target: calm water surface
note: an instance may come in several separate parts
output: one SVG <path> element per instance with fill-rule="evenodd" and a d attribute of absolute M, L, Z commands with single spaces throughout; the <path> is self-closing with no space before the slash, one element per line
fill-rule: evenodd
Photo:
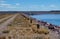
<path fill-rule="evenodd" d="M 50 23 L 55 25 L 59 25 L 60 27 L 60 14 L 42 14 L 40 15 L 36 15 L 30 16 L 39 20 L 40 20 Z"/>

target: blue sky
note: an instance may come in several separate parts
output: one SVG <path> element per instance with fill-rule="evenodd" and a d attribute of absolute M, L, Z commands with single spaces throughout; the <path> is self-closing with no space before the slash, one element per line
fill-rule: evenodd
<path fill-rule="evenodd" d="M 60 10 L 60 0 L 0 0 L 0 11 L 46 11 L 49 10 L 47 11 L 52 10 Z"/>

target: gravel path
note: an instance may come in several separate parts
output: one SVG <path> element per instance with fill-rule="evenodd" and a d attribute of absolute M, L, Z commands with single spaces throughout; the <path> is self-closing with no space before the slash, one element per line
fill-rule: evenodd
<path fill-rule="evenodd" d="M 0 25 L 0 32 L 7 29 L 7 25 L 11 23 L 18 14 L 15 14 L 14 16 L 10 18 L 6 21 Z"/>
<path fill-rule="evenodd" d="M 11 17 L 12 16 L 10 16 L 0 19 L 0 23 L 1 22 Z"/>

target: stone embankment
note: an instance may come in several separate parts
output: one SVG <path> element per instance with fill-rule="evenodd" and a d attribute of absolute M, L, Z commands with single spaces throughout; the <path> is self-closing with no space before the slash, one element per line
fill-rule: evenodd
<path fill-rule="evenodd" d="M 43 21 L 37 20 L 34 18 L 32 18 L 27 15 L 22 14 L 25 16 L 25 17 L 30 19 L 30 21 L 36 21 L 37 24 L 36 24 L 38 28 L 41 26 L 46 27 L 50 30 L 49 35 L 50 35 L 50 39 L 59 39 L 60 33 L 60 27 L 49 23 Z"/>

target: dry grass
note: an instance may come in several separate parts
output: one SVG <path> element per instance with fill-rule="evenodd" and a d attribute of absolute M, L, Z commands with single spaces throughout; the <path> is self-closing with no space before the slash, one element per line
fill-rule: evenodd
<path fill-rule="evenodd" d="M 40 28 L 39 30 L 38 28 L 38 33 L 41 34 L 49 34 L 49 30 L 45 28 Z"/>
<path fill-rule="evenodd" d="M 4 18 L 10 15 L 13 15 L 11 14 L 0 14 L 0 19 Z"/>
<path fill-rule="evenodd" d="M 11 31 L 8 33 L 8 37 L 12 35 L 14 37 L 16 36 L 16 38 L 19 38 L 19 39 L 49 39 L 48 33 L 49 34 L 49 30 L 45 28 L 40 27 L 40 29 L 37 29 L 37 26 L 32 24 L 37 24 L 35 23 L 36 21 L 34 20 L 32 23 L 29 22 L 30 20 L 29 20 L 20 15 L 18 15 L 11 24 L 8 25 L 8 30 Z M 35 21 L 35 22 L 34 21 Z M 43 35 L 42 35 L 43 34 Z"/>

